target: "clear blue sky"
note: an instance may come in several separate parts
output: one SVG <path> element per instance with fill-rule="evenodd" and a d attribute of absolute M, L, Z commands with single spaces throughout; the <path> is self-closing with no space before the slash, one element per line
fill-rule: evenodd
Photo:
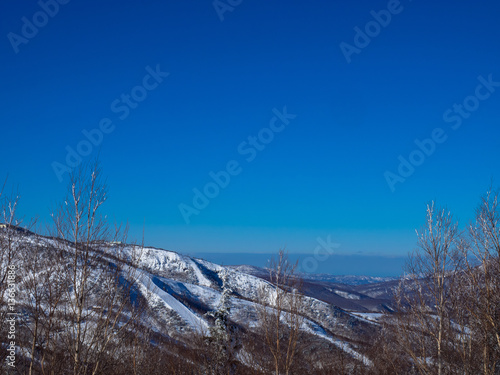
<path fill-rule="evenodd" d="M 37 2 L 6 0 L 0 3 L 0 124 L 0 177 L 8 175 L 10 184 L 18 187 L 22 197 L 21 214 L 47 219 L 52 205 L 64 196 L 68 173 L 56 177 L 54 162 L 64 165 L 68 146 L 74 150 L 86 139 L 81 131 L 98 129 L 101 121 L 109 117 L 108 131 L 83 161 L 99 153 L 111 194 L 105 210 L 117 221 L 130 221 L 132 237 L 141 238 L 144 223 L 147 244 L 187 252 L 271 252 L 286 244 L 290 252 L 313 253 L 318 235 L 339 243 L 338 253 L 405 254 L 415 246 L 414 229 L 423 225 L 426 202 L 433 200 L 452 209 L 463 224 L 472 218 L 475 206 L 492 179 L 499 185 L 500 87 L 491 84 L 476 91 L 479 76 L 500 83 L 500 6 L 498 1 L 403 1 L 399 4 L 383 1 L 242 1 L 219 16 L 211 1 L 71 1 L 47 8 L 54 16 L 45 16 Z M 193 207 L 194 188 L 202 191 L 212 179 L 209 173 L 223 170 L 232 159 L 239 173 L 187 223 L 179 209 L 180 204 Z M 401 156 L 407 160 L 417 148 L 415 141 L 430 138 L 437 127 L 443 129 L 439 142 L 410 176 L 388 186 L 386 171 L 396 175 Z M 279 120 L 273 123 L 280 133 L 268 130 L 276 108 L 281 113 L 285 106 L 289 116 L 296 115 L 285 127 Z M 394 11 L 385 27 L 374 24 L 371 12 L 389 9 Z M 251 146 L 248 136 L 275 137 L 267 145 Z M 355 45 L 355 27 L 365 31 L 366 25 L 373 36 L 368 44 L 359 36 Z M 341 42 L 358 49 L 346 59 Z M 458 123 L 459 106 L 465 103 L 469 108 Z M 143 101 L 124 104 L 131 92 Z"/>

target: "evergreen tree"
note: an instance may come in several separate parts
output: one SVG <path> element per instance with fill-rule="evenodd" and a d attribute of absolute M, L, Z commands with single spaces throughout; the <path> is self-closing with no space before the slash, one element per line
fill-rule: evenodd
<path fill-rule="evenodd" d="M 219 276 L 222 282 L 222 291 L 219 303 L 216 310 L 206 314 L 214 319 L 214 325 L 209 328 L 209 336 L 205 339 L 208 346 L 208 351 L 210 358 L 208 359 L 207 374 L 214 375 L 231 374 L 235 374 L 235 364 L 234 353 L 236 346 L 234 331 L 230 323 L 229 318 L 231 307 L 231 296 L 233 291 L 228 284 L 228 279 L 229 275 L 228 270 L 224 269 L 219 272 Z"/>

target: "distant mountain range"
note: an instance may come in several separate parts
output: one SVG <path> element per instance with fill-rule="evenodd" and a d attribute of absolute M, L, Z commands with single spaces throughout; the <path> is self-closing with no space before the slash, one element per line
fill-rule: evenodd
<path fill-rule="evenodd" d="M 351 285 L 361 285 L 377 283 L 383 283 L 398 280 L 400 279 L 397 277 L 381 277 L 357 275 L 341 275 L 321 274 L 301 273 L 297 273 L 301 278 L 310 282 L 323 282 L 340 284 Z M 229 268 L 237 270 L 241 272 L 260 277 L 262 278 L 266 278 L 269 272 L 266 268 L 264 268 L 248 265 L 242 265 L 238 266 L 228 266 Z"/>

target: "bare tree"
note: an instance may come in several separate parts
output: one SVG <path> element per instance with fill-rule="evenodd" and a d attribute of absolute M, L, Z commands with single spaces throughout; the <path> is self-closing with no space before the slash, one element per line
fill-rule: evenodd
<path fill-rule="evenodd" d="M 418 250 L 413 252 L 406 267 L 407 275 L 403 280 L 396 294 L 396 302 L 398 310 L 396 327 L 398 340 L 417 368 L 420 374 L 443 374 L 448 371 L 445 368 L 445 353 L 450 351 L 449 345 L 455 341 L 452 337 L 453 327 L 451 318 L 453 314 L 454 307 L 450 305 L 454 299 L 450 297 L 454 289 L 454 283 L 460 260 L 458 248 L 459 235 L 458 227 L 451 214 L 443 209 L 436 210 L 433 202 L 427 206 L 427 214 L 426 225 L 421 231 L 417 231 L 418 241 Z"/>
<path fill-rule="evenodd" d="M 19 245 L 18 239 L 23 233 L 19 227 L 21 222 L 16 213 L 19 200 L 19 196 L 14 193 L 6 195 L 5 191 L 7 178 L 0 189 L 0 320 L 5 323 L 7 319 L 16 319 L 14 314 L 17 312 L 18 294 L 18 288 L 15 287 L 19 279 L 19 266 L 20 262 Z M 3 340 L 10 343 L 12 341 L 19 342 L 19 332 L 9 332 L 10 324 L 0 324 L 0 334 Z M 7 346 L 2 345 L 0 349 L 0 359 L 2 362 L 1 367 L 6 366 Z M 15 340 L 12 339 L 7 340 L 10 335 L 11 339 L 14 334 Z M 16 312 L 11 312 L 12 308 Z"/>
<path fill-rule="evenodd" d="M 6 283 L 9 269 L 8 266 L 13 265 L 19 261 L 18 247 L 18 242 L 17 240 L 22 232 L 19 227 L 21 224 L 21 220 L 17 217 L 16 212 L 19 202 L 19 196 L 13 193 L 9 196 L 6 196 L 5 191 L 7 181 L 6 179 L 0 191 L 0 274 L 0 291 L 2 296 L 5 291 Z"/>
<path fill-rule="evenodd" d="M 481 198 L 481 203 L 476 211 L 476 220 L 469 227 L 469 239 L 463 247 L 463 255 L 466 260 L 466 271 L 463 276 L 463 286 L 460 290 L 461 301 L 463 302 L 464 314 L 470 330 L 469 336 L 473 341 L 469 347 L 469 357 L 474 357 L 473 348 L 477 347 L 481 348 L 479 355 L 483 374 L 493 374 L 500 371 L 500 228 L 500 217 L 499 192 L 491 189 Z"/>
<path fill-rule="evenodd" d="M 65 298 L 66 320 L 69 324 L 69 329 L 62 333 L 61 338 L 71 354 L 73 375 L 86 373 L 97 374 L 104 356 L 112 356 L 118 348 L 121 337 L 139 314 L 139 310 L 130 301 L 130 294 L 134 287 L 136 268 L 133 264 L 137 257 L 135 251 L 141 248 L 125 245 L 126 231 L 119 226 L 112 227 L 108 225 L 106 218 L 101 212 L 101 208 L 107 199 L 107 188 L 101 178 L 101 171 L 97 162 L 78 168 L 71 176 L 68 196 L 57 212 L 53 216 L 57 238 L 55 245 L 64 258 L 67 266 Z"/>
<path fill-rule="evenodd" d="M 258 313 L 261 327 L 265 340 L 266 347 L 272 355 L 275 375 L 290 374 L 298 349 L 300 330 L 303 320 L 301 310 L 303 299 L 301 293 L 301 280 L 296 274 L 297 263 L 293 264 L 289 261 L 287 253 L 281 248 L 277 257 L 272 259 L 269 268 L 269 280 L 273 288 L 260 289 L 259 294 L 259 300 L 261 304 L 258 308 Z"/>
<path fill-rule="evenodd" d="M 386 313 L 381 322 L 381 326 L 376 334 L 371 337 L 369 353 L 373 363 L 370 374 L 377 375 L 381 375 L 404 374 L 413 375 L 418 373 L 414 368 L 412 372 L 412 365 L 411 360 L 401 345 L 401 337 L 397 334 L 398 330 L 396 324 L 397 322 L 392 314 Z"/>
<path fill-rule="evenodd" d="M 29 374 L 34 373 L 36 368 L 40 373 L 45 374 L 47 368 L 54 368 L 57 357 L 57 331 L 61 328 L 57 313 L 61 305 L 66 285 L 62 277 L 65 271 L 65 265 L 60 260 L 56 253 L 49 248 L 43 238 L 31 233 L 29 238 L 24 239 L 21 243 L 22 265 L 20 269 L 20 289 L 25 298 L 23 328 L 28 337 L 28 344 L 26 357 L 29 362 Z"/>

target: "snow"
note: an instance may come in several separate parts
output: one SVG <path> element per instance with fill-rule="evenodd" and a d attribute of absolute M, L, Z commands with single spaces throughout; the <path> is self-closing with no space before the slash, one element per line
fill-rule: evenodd
<path fill-rule="evenodd" d="M 360 361 L 367 366 L 372 366 L 372 361 L 365 356 L 351 348 L 347 342 L 337 339 L 333 338 L 327 334 L 323 328 L 317 324 L 311 321 L 306 320 L 301 328 L 323 339 L 332 343 L 342 350 L 350 355 L 354 358 Z"/>
<path fill-rule="evenodd" d="M 355 294 L 354 294 L 339 290 L 334 290 L 335 293 L 340 296 L 347 299 L 358 300 L 360 300 L 360 296 Z"/>
<path fill-rule="evenodd" d="M 378 321 L 380 318 L 384 316 L 384 314 L 382 313 L 363 313 L 357 312 L 355 313 L 350 313 L 354 316 L 360 319 L 361 320 L 371 324 L 379 324 Z"/>
<path fill-rule="evenodd" d="M 188 258 L 187 260 L 192 267 L 193 270 L 197 278 L 199 283 L 204 286 L 210 287 L 212 284 L 205 276 L 201 271 L 196 263 L 192 260 Z"/>
<path fill-rule="evenodd" d="M 174 311 L 195 331 L 205 331 L 209 328 L 207 322 L 197 315 L 168 293 L 157 287 L 150 276 L 143 271 L 137 278 L 137 281 L 141 284 L 141 289 L 144 289 L 151 293 L 144 293 L 148 301 L 152 306 L 157 305 L 159 299 L 162 301 L 165 307 Z"/>

